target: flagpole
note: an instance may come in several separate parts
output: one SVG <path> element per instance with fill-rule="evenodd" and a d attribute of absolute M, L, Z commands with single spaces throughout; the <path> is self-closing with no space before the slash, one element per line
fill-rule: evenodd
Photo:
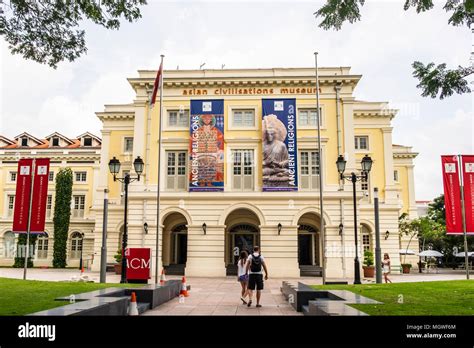
<path fill-rule="evenodd" d="M 458 155 L 459 166 L 460 184 L 461 198 L 462 220 L 463 227 L 464 243 L 465 261 L 466 279 L 470 280 L 469 271 L 469 258 L 468 253 L 467 232 L 466 221 L 465 210 L 464 189 L 463 174 L 464 172 L 462 156 Z"/>
<path fill-rule="evenodd" d="M 156 247 L 155 274 L 155 284 L 158 284 L 159 264 L 159 243 L 160 221 L 160 180 L 161 176 L 160 169 L 161 150 L 162 140 L 162 126 L 163 104 L 163 69 L 161 73 L 160 84 L 160 102 L 159 125 L 159 130 L 158 134 L 159 138 L 158 143 L 158 154 L 157 177 L 157 210 L 156 233 Z M 163 61 L 164 55 L 161 55 L 161 63 L 160 67 L 163 67 Z"/>
<path fill-rule="evenodd" d="M 31 169 L 31 185 L 29 201 L 28 219 L 27 226 L 26 252 L 24 263 L 24 264 L 23 280 L 26 280 L 27 275 L 28 259 L 30 251 L 29 248 L 30 237 L 31 221 L 32 217 L 31 215 L 32 209 L 32 205 L 34 186 L 34 181 L 36 166 L 36 159 L 33 159 Z"/>
<path fill-rule="evenodd" d="M 322 247 L 322 276 L 323 284 L 326 284 L 326 252 L 325 248 L 326 244 L 325 237 L 325 228 L 323 204 L 323 160 L 321 144 L 320 110 L 319 86 L 318 65 L 318 52 L 314 52 L 315 58 L 315 64 L 316 86 L 316 110 L 317 120 L 318 144 L 319 166 L 319 193 L 320 215 L 320 235 Z"/>

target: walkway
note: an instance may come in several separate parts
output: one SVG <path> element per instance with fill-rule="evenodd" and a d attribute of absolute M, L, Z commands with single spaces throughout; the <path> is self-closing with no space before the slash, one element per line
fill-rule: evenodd
<path fill-rule="evenodd" d="M 179 298 L 174 299 L 152 310 L 145 312 L 144 315 L 228 315 L 232 316 L 237 315 L 303 315 L 294 310 L 288 303 L 279 290 L 283 279 L 270 279 L 265 282 L 265 288 L 262 293 L 261 308 L 255 308 L 256 299 L 254 294 L 254 302 L 250 308 L 240 302 L 240 286 L 235 277 L 217 278 L 197 278 L 189 277 L 186 284 L 191 285 L 190 297 L 182 298 L 182 304 Z"/>

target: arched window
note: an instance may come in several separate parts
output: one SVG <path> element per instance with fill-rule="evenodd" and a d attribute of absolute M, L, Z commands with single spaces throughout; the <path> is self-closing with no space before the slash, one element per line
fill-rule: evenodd
<path fill-rule="evenodd" d="M 70 258 L 73 259 L 79 259 L 80 257 L 83 245 L 83 238 L 82 233 L 78 232 L 73 232 L 71 236 L 71 247 Z"/>
<path fill-rule="evenodd" d="M 373 251 L 372 242 L 372 238 L 370 230 L 366 225 L 361 225 L 361 234 L 363 250 L 364 252 L 367 251 Z"/>
<path fill-rule="evenodd" d="M 4 241 L 4 249 L 5 257 L 8 258 L 14 258 L 15 254 L 15 235 L 13 232 L 9 231 L 3 235 Z"/>
<path fill-rule="evenodd" d="M 39 235 L 37 241 L 37 258 L 40 259 L 46 259 L 48 254 L 48 234 L 46 233 Z"/>

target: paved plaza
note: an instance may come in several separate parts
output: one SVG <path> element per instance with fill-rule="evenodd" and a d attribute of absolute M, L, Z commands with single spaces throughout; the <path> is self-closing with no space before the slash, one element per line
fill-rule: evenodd
<path fill-rule="evenodd" d="M 280 292 L 280 287 L 284 279 L 294 282 L 300 281 L 306 284 L 322 284 L 322 277 L 305 277 L 290 279 L 271 278 L 265 282 L 265 288 L 262 294 L 261 308 L 255 308 L 255 294 L 253 305 L 249 308 L 240 302 L 240 286 L 235 277 L 208 278 L 187 277 L 187 284 L 191 286 L 190 296 L 183 299 L 176 298 L 152 310 L 147 311 L 142 315 L 302 315 L 294 310 Z M 465 279 L 464 271 L 440 270 L 439 273 L 427 274 L 413 273 L 401 275 L 392 275 L 391 279 L 394 283 L 426 281 L 458 280 Z M 73 269 L 29 269 L 27 279 L 32 280 L 65 281 L 78 278 L 81 274 L 79 270 Z M 0 268 L 0 277 L 14 278 L 21 279 L 23 275 L 23 269 L 5 268 Z M 120 282 L 120 276 L 113 273 L 107 273 L 107 283 L 116 283 Z M 94 282 L 99 282 L 99 273 L 87 271 L 83 274 Z M 180 279 L 180 276 L 168 276 L 167 279 Z M 364 283 L 373 283 L 373 280 L 363 280 Z M 349 283 L 353 282 L 348 278 Z"/>

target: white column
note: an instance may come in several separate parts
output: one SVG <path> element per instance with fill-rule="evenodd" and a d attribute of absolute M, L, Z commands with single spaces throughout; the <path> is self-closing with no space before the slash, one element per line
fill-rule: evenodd
<path fill-rule="evenodd" d="M 354 99 L 352 98 L 341 98 L 342 101 L 343 119 L 344 149 L 345 158 L 347 162 L 346 167 L 346 171 L 350 172 L 355 170 L 355 156 L 354 133 L 354 115 L 353 117 Z"/>
<path fill-rule="evenodd" d="M 414 219 L 418 217 L 416 203 L 415 195 L 414 178 L 414 165 L 408 165 L 407 168 L 407 174 L 409 194 L 409 217 L 410 219 Z"/>
<path fill-rule="evenodd" d="M 185 271 L 186 276 L 209 277 L 226 277 L 226 272 L 224 257 L 225 253 L 225 226 L 213 225 L 208 225 L 206 229 L 205 235 L 201 225 L 188 226 L 188 236 L 187 259 Z"/>
<path fill-rule="evenodd" d="M 280 235 L 278 235 L 277 226 L 260 226 L 260 238 L 262 255 L 264 256 L 269 272 L 269 276 L 273 278 L 282 277 L 292 277 L 297 278 L 300 274 L 298 262 L 298 249 L 297 226 L 287 226 L 283 225 Z"/>

